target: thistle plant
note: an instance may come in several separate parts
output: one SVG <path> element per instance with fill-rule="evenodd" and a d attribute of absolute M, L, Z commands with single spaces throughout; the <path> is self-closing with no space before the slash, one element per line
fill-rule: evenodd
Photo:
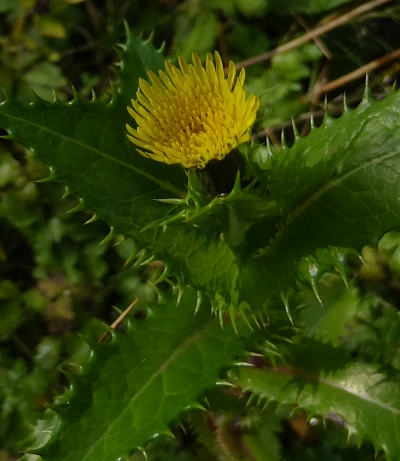
<path fill-rule="evenodd" d="M 320 127 L 313 126 L 307 137 L 300 137 L 294 127 L 294 143 L 279 150 L 249 140 L 259 102 L 255 95 L 245 95 L 243 70 L 237 78 L 232 62 L 226 77 L 219 53 L 207 57 L 205 66 L 195 54 L 190 65 L 180 57 L 179 69 L 165 59 L 152 43 L 127 32 L 117 82 L 111 89 L 111 99 L 84 100 L 77 94 L 67 103 L 37 100 L 31 105 L 8 98 L 0 105 L 0 126 L 51 168 L 47 180 L 61 183 L 80 201 L 73 211 L 90 210 L 93 214 L 89 223 L 100 218 L 111 228 L 105 241 L 121 235 L 134 240 L 135 249 L 125 264 L 147 265 L 156 259 L 162 261 L 163 273 L 153 282 L 154 301 L 143 305 L 147 319 L 130 318 L 123 333 L 102 327 L 111 333 L 111 341 L 93 345 L 91 356 L 80 375 L 69 376 L 71 386 L 36 426 L 37 441 L 27 450 L 47 461 L 112 461 L 129 458 L 135 451 L 146 451 L 152 439 L 171 436 L 170 426 L 184 419 L 200 439 L 215 436 L 215 443 L 207 446 L 209 459 L 247 459 L 248 447 L 255 447 L 262 431 L 269 444 L 256 459 L 280 459 L 279 450 L 267 451 L 278 444 L 275 428 L 296 409 L 305 410 L 305 423 L 335 424 L 359 444 L 369 443 L 389 460 L 400 459 L 400 391 L 395 356 L 400 336 L 398 312 L 394 305 L 364 295 L 355 277 L 363 245 L 375 245 L 384 234 L 400 227 L 399 143 L 399 93 L 394 91 L 382 101 L 373 100 L 367 86 L 362 102 L 352 111 L 345 104 L 341 118 L 333 119 L 327 112 Z M 365 341 L 366 329 L 383 335 L 390 324 L 393 328 L 384 348 Z M 393 232 L 381 240 L 379 248 L 392 256 L 397 240 Z M 218 415 L 225 397 L 238 400 L 229 417 Z M 244 443 L 240 444 L 226 432 L 239 419 L 235 431 Z M 221 192 L 218 181 L 231 185 Z M 198 415 L 207 410 L 206 424 Z"/>

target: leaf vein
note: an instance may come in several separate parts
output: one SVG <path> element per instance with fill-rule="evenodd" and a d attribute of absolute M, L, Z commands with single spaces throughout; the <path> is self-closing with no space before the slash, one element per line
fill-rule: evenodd
<path fill-rule="evenodd" d="M 185 193 L 170 183 L 166 181 L 161 180 L 141 169 L 136 167 L 133 165 L 117 158 L 111 155 L 85 143 L 48 128 L 40 124 L 31 121 L 24 118 L 7 114 L 6 117 L 16 120 L 22 124 L 24 123 L 44 131 L 63 140 L 77 145 L 95 153 L 105 159 L 118 164 L 126 168 L 130 169 L 143 176 L 165 189 L 180 197 L 185 197 Z"/>
<path fill-rule="evenodd" d="M 191 344 L 197 340 L 203 333 L 215 323 L 213 319 L 210 322 L 184 340 L 174 351 L 152 375 L 136 393 L 130 401 L 121 412 L 118 417 L 112 423 L 108 425 L 106 429 L 91 447 L 82 460 L 83 461 L 90 459 L 90 455 L 96 446 L 103 441 L 107 433 L 111 431 L 114 426 L 125 414 L 132 406 L 135 402 L 154 380 L 164 372 L 167 368 L 179 355 L 183 351 Z"/>

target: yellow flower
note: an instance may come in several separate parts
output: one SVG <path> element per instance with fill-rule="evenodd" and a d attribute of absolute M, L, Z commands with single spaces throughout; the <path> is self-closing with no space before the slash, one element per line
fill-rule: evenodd
<path fill-rule="evenodd" d="M 244 68 L 240 72 L 235 82 L 236 71 L 233 62 L 229 62 L 229 72 L 226 78 L 220 55 L 215 51 L 215 66 L 209 53 L 204 68 L 197 54 L 192 54 L 192 64 L 188 64 L 183 57 L 179 57 L 179 69 L 168 62 L 165 63 L 166 73 L 161 70 L 158 78 L 152 71 L 148 72 L 151 84 L 142 79 L 138 80 L 141 91 L 137 91 L 137 101 L 132 99 L 132 107 L 128 107 L 129 114 L 133 117 L 137 125 L 136 129 L 127 124 L 128 138 L 143 150 L 137 150 L 146 157 L 169 164 L 180 164 L 187 168 L 194 167 L 203 168 L 210 160 L 223 158 L 238 145 L 250 139 L 250 128 L 256 117 L 259 101 L 253 93 L 247 100 L 243 86 L 245 75 Z"/>

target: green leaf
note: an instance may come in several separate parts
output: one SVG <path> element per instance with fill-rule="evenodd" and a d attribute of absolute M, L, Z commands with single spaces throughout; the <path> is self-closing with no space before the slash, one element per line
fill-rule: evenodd
<path fill-rule="evenodd" d="M 200 56 L 204 55 L 208 52 L 211 52 L 215 45 L 217 38 L 217 18 L 215 13 L 209 10 L 199 11 L 195 11 L 178 16 L 176 23 L 176 31 L 174 39 L 174 48 L 179 50 L 179 55 L 183 56 L 187 59 L 191 58 L 192 53 L 195 52 Z"/>
<path fill-rule="evenodd" d="M 245 445 L 252 455 L 255 461 L 278 461 L 282 459 L 281 448 L 281 443 L 277 434 L 281 428 L 279 417 L 272 413 L 270 413 L 263 415 L 263 420 L 260 420 L 258 430 L 243 434 L 243 440 Z"/>
<path fill-rule="evenodd" d="M 272 9 L 278 9 L 280 13 L 285 10 L 291 12 L 299 12 L 307 14 L 316 14 L 331 10 L 343 4 L 350 2 L 352 0 L 286 0 L 277 2 L 276 0 L 272 0 Z"/>
<path fill-rule="evenodd" d="M 118 107 L 116 111 L 123 122 L 129 120 L 131 124 L 133 120 L 129 118 L 125 107 L 130 104 L 130 99 L 135 97 L 138 90 L 138 82 L 140 77 L 145 77 L 147 71 L 151 70 L 156 71 L 164 67 L 164 58 L 161 50 L 156 50 L 151 41 L 151 36 L 146 40 L 142 40 L 136 36 L 126 26 L 126 43 L 120 46 L 123 51 L 119 65 L 118 82 L 115 87 L 116 93 L 113 99 L 112 104 Z"/>
<path fill-rule="evenodd" d="M 164 213 L 164 205 L 150 199 L 173 197 L 185 195 L 179 188 L 184 186 L 185 179 L 182 169 L 171 167 L 146 159 L 137 153 L 132 143 L 127 140 L 125 124 L 128 120 L 126 106 L 137 91 L 139 77 L 144 76 L 146 69 L 157 69 L 162 63 L 162 55 L 153 48 L 149 41 L 143 42 L 129 34 L 120 77 L 120 86 L 112 101 L 108 104 L 99 101 L 87 102 L 76 97 L 67 104 L 58 102 L 48 103 L 39 99 L 33 104 L 25 104 L 7 100 L 0 106 L 0 125 L 9 132 L 11 138 L 27 146 L 43 161 L 52 167 L 52 178 L 67 185 L 76 194 L 83 199 L 85 205 L 108 223 L 122 231 L 138 232 L 149 219 Z"/>
<path fill-rule="evenodd" d="M 16 10 L 21 6 L 13 0 L 1 0 L 0 5 L 0 12 L 3 13 Z"/>
<path fill-rule="evenodd" d="M 126 333 L 116 335 L 111 343 L 98 345 L 84 374 L 74 378 L 67 405 L 61 409 L 62 425 L 59 432 L 41 454 L 46 461 L 110 461 L 126 455 L 139 447 L 143 447 L 155 435 L 168 432 L 168 424 L 177 419 L 184 410 L 195 406 L 202 392 L 215 384 L 222 370 L 234 361 L 242 352 L 242 343 L 228 325 L 222 330 L 215 318 L 210 317 L 208 309 L 202 309 L 194 316 L 196 297 L 194 291 L 186 291 L 178 308 L 174 298 L 162 305 L 150 306 L 147 320 L 134 320 Z"/>
<path fill-rule="evenodd" d="M 303 308 L 296 320 L 296 324 L 299 323 L 309 335 L 319 339 L 324 342 L 330 342 L 336 346 L 343 342 L 345 338 L 351 335 L 356 325 L 357 315 L 362 307 L 359 293 L 357 289 L 353 286 L 346 287 L 341 280 L 337 277 L 331 275 L 324 278 L 319 285 L 319 300 L 311 290 L 305 292 L 300 294 L 299 300 Z"/>
<path fill-rule="evenodd" d="M 212 300 L 223 297 L 226 302 L 231 301 L 231 297 L 235 295 L 236 284 L 239 271 L 235 255 L 227 244 L 221 240 L 211 239 L 205 234 L 201 234 L 194 231 L 189 231 L 185 225 L 180 225 L 169 228 L 158 236 L 156 252 L 166 263 L 168 270 L 178 275 L 184 281 L 197 289 L 201 289 L 210 296 Z M 220 298 L 220 306 L 224 301 Z"/>
<path fill-rule="evenodd" d="M 285 218 L 276 226 L 279 230 L 269 246 L 262 250 L 256 258 L 242 268 L 242 285 L 245 295 L 255 305 L 265 304 L 268 297 L 275 299 L 287 294 L 298 276 L 298 266 L 302 258 L 314 253 L 317 249 L 332 246 L 360 250 L 363 245 L 374 243 L 386 232 L 400 226 L 400 184 L 398 180 L 400 161 L 400 122 L 399 114 L 400 92 L 395 92 L 382 101 L 371 101 L 368 97 L 353 111 L 346 110 L 340 119 L 334 120 L 328 116 L 322 126 L 312 130 L 308 137 L 297 139 L 293 146 L 273 155 L 267 162 L 269 169 L 265 171 L 264 180 L 269 182 L 271 198 L 277 202 Z M 260 293 L 259 286 L 265 286 L 266 290 Z"/>
<path fill-rule="evenodd" d="M 310 355 L 309 360 L 304 360 L 291 366 L 287 365 L 264 369 L 241 369 L 237 372 L 236 381 L 242 388 L 263 400 L 295 405 L 307 411 L 310 416 L 320 416 L 327 419 L 343 418 L 349 433 L 356 435 L 360 443 L 364 441 L 372 442 L 376 450 L 385 450 L 388 461 L 400 459 L 400 390 L 397 382 L 392 382 L 380 371 L 378 366 L 359 362 L 340 364 L 337 357 L 340 351 L 322 346 L 323 354 L 311 349 L 301 349 L 300 354 Z M 318 343 L 313 343 L 312 348 L 319 348 Z M 320 364 L 322 371 L 318 369 Z"/>
<path fill-rule="evenodd" d="M 68 103 L 55 102 L 51 103 L 38 99 L 33 105 L 7 100 L 0 105 L 0 126 L 7 130 L 10 138 L 24 144 L 41 160 L 50 165 L 52 173 L 48 179 L 65 184 L 82 201 L 76 210 L 88 209 L 93 211 L 96 217 L 103 219 L 111 228 L 111 236 L 114 231 L 133 237 L 139 249 L 146 248 L 147 252 L 141 252 L 141 263 L 153 256 L 163 260 L 168 267 L 168 276 L 179 277 L 183 284 L 191 283 L 195 287 L 211 294 L 217 292 L 229 301 L 237 279 L 231 275 L 238 273 L 235 257 L 228 245 L 217 236 L 207 235 L 184 223 L 165 226 L 164 222 L 175 216 L 176 208 L 159 200 L 186 196 L 186 176 L 182 168 L 153 161 L 138 154 L 132 143 L 127 140 L 125 123 L 132 123 L 126 109 L 131 98 L 136 96 L 139 77 L 145 77 L 146 70 L 156 70 L 163 66 L 162 53 L 154 49 L 150 41 L 142 41 L 127 31 L 128 36 L 120 66 L 119 81 L 113 89 L 113 98 L 108 104 L 101 100 L 85 101 L 76 96 Z"/>
<path fill-rule="evenodd" d="M 269 6 L 269 0 L 234 0 L 234 3 L 239 12 L 249 17 L 254 16 L 259 16 L 265 13 Z"/>

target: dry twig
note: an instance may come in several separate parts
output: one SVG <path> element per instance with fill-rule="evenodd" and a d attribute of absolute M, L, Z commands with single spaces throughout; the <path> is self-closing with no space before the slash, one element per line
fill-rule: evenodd
<path fill-rule="evenodd" d="M 328 60 L 332 60 L 332 54 L 325 44 L 324 43 L 319 37 L 316 37 L 313 39 L 315 43 Z M 300 16 L 294 16 L 297 21 L 306 31 L 308 34 L 310 31 L 310 29 L 307 24 L 305 20 Z"/>
<path fill-rule="evenodd" d="M 393 0 L 373 0 L 358 7 L 340 16 L 325 24 L 319 26 L 302 36 L 283 45 L 282 45 L 271 51 L 245 60 L 236 64 L 236 69 L 239 69 L 243 67 L 247 67 L 270 59 L 277 54 L 282 53 L 295 48 L 328 32 L 348 22 L 358 16 L 369 11 L 392 1 Z"/>
<path fill-rule="evenodd" d="M 378 68 L 399 57 L 400 57 L 400 48 L 361 67 L 356 70 L 349 73 L 320 87 L 318 90 L 318 95 L 329 92 L 340 87 L 345 85 L 352 81 L 356 80 L 363 77 L 368 73 Z"/>
<path fill-rule="evenodd" d="M 139 301 L 140 299 L 138 296 L 128 307 L 125 311 L 121 313 L 121 314 L 111 325 L 110 327 L 113 331 L 120 324 L 133 308 Z M 98 341 L 98 343 L 102 343 L 110 334 L 109 330 L 102 335 Z"/>

